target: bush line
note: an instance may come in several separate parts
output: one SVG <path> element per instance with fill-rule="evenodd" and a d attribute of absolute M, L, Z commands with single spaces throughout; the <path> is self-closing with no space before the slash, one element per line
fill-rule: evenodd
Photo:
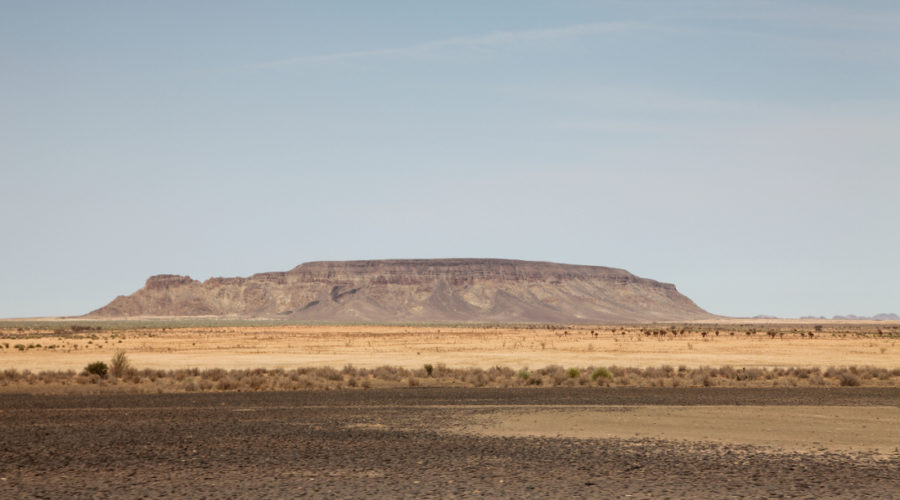
<path fill-rule="evenodd" d="M 577 386 L 632 387 L 815 387 L 900 386 L 900 368 L 890 369 L 867 366 L 831 367 L 824 370 L 817 368 L 735 368 L 730 366 L 692 368 L 667 366 L 641 368 L 612 366 L 608 367 L 565 368 L 557 365 L 531 370 L 496 366 L 488 369 L 474 368 L 451 368 L 441 364 L 428 364 L 416 370 L 393 366 L 382 366 L 375 368 L 358 368 L 348 364 L 342 369 L 323 367 L 287 369 L 196 369 L 159 370 L 134 368 L 123 354 L 117 353 L 110 368 L 103 362 L 90 363 L 80 374 L 73 371 L 43 371 L 35 373 L 27 370 L 6 369 L 0 372 L 0 392 L 27 392 L 55 388 L 63 392 L 68 388 L 81 386 L 86 389 L 149 392 L 252 391 L 269 391 L 361 389 L 408 386 L 462 387 L 544 387 Z"/>

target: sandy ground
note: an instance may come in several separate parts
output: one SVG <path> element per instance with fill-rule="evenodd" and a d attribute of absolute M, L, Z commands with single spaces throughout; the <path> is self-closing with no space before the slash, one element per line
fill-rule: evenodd
<path fill-rule="evenodd" d="M 489 436 L 542 436 L 583 438 L 648 438 L 668 440 L 697 441 L 760 446 L 782 451 L 819 452 L 875 452 L 883 456 L 900 453 L 900 406 L 863 407 L 855 406 L 647 406 L 598 406 L 577 408 L 571 407 L 557 408 L 528 408 L 499 410 L 491 414 L 474 417 L 467 430 Z"/>
<path fill-rule="evenodd" d="M 108 360 L 117 349 L 125 350 L 136 367 L 157 369 L 200 368 L 291 368 L 326 365 L 340 367 L 349 364 L 361 367 L 392 365 L 418 369 L 425 363 L 487 368 L 498 365 L 536 368 L 554 364 L 565 366 L 658 366 L 811 367 L 862 365 L 891 368 L 900 366 L 900 337 L 858 336 L 860 325 L 830 325 L 828 331 L 809 338 L 798 333 L 812 330 L 813 324 L 793 324 L 783 328 L 786 335 L 770 338 L 764 329 L 752 335 L 722 327 L 718 337 L 713 332 L 714 326 L 704 325 L 680 336 L 646 336 L 636 327 L 579 328 L 549 329 L 356 326 L 306 326 L 191 328 L 85 333 L 77 335 L 24 334 L 12 330 L 0 331 L 0 344 L 10 345 L 0 350 L 0 367 L 34 370 L 81 370 L 89 361 Z M 15 345 L 34 346 L 21 351 Z M 710 331 L 702 338 L 699 328 Z"/>

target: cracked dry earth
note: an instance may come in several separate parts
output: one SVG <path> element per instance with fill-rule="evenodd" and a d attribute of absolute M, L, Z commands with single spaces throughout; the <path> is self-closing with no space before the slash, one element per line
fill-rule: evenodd
<path fill-rule="evenodd" d="M 0 406 L 0 498 L 181 498 L 390 497 L 395 498 L 502 497 L 597 498 L 900 498 L 900 454 L 894 446 L 897 434 L 883 431 L 894 427 L 900 392 L 892 388 L 814 389 L 441 389 L 411 388 L 361 391 L 70 396 L 2 395 Z M 844 408 L 865 415 L 867 407 L 879 408 L 874 434 L 886 436 L 873 451 L 801 446 L 774 448 L 727 440 L 691 440 L 683 436 L 624 431 L 616 435 L 555 432 L 552 417 L 543 432 L 519 436 L 493 424 L 524 414 L 560 415 L 572 408 L 584 428 L 585 411 L 613 408 L 617 411 L 677 407 L 681 417 L 694 406 L 708 413 L 713 408 L 754 407 L 746 426 L 758 420 L 760 408 Z"/>

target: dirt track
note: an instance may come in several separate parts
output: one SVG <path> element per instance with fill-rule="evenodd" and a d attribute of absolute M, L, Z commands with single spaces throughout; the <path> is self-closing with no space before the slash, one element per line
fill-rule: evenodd
<path fill-rule="evenodd" d="M 887 498 L 900 496 L 900 453 L 885 458 L 865 453 L 775 451 L 746 445 L 648 439 L 483 436 L 458 430 L 476 417 L 531 405 L 582 408 L 589 405 L 652 406 L 733 405 L 897 407 L 900 389 L 882 389 L 471 389 L 459 390 L 411 388 L 367 391 L 75 396 L 3 395 L 0 407 L 0 497 L 235 497 L 471 497 L 706 497 L 858 497 Z"/>

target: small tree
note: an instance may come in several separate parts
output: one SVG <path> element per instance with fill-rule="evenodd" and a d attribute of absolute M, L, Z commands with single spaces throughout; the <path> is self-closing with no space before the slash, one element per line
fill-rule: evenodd
<path fill-rule="evenodd" d="M 111 372 L 112 376 L 119 378 L 123 377 L 130 371 L 131 367 L 130 362 L 123 350 L 117 350 L 113 356 L 111 362 Z"/>

